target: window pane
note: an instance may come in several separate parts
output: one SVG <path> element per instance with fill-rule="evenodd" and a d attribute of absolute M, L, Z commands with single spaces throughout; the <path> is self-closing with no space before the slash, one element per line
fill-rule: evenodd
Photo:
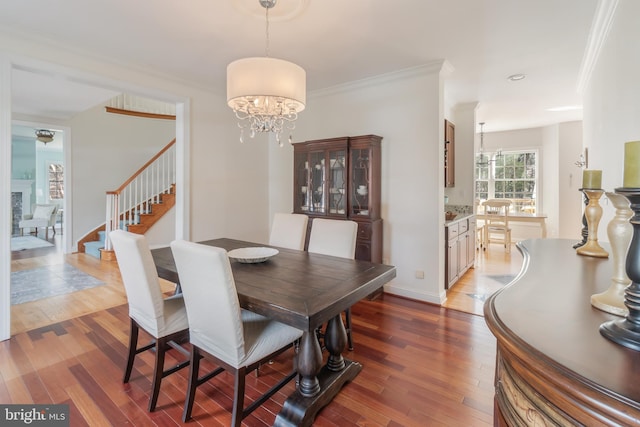
<path fill-rule="evenodd" d="M 48 173 L 49 189 L 49 198 L 53 200 L 56 199 L 60 199 L 64 198 L 64 182 L 63 178 L 64 174 L 63 166 L 60 164 L 50 164 Z"/>
<path fill-rule="evenodd" d="M 535 151 L 518 151 L 498 154 L 485 152 L 482 156 L 476 155 L 475 176 L 476 180 L 475 187 L 475 195 L 476 199 L 499 198 L 508 198 L 514 201 L 513 212 L 536 213 L 536 178 L 537 160 Z"/>
<path fill-rule="evenodd" d="M 505 168 L 505 172 L 504 177 L 506 179 L 511 179 L 515 178 L 514 173 L 514 168 L 510 167 L 509 168 Z"/>

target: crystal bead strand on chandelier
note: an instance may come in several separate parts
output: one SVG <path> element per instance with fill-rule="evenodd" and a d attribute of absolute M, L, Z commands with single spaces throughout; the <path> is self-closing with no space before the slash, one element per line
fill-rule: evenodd
<path fill-rule="evenodd" d="M 227 68 L 227 100 L 229 107 L 233 109 L 240 129 L 240 142 L 244 142 L 244 130 L 249 129 L 251 139 L 258 133 L 269 132 L 275 134 L 276 141 L 282 147 L 281 135 L 283 131 L 289 131 L 289 142 L 292 143 L 292 134 L 299 112 L 305 109 L 306 95 L 306 74 L 303 68 L 293 63 L 283 60 L 269 57 L 269 8 L 275 6 L 276 0 L 259 0 L 260 5 L 266 9 L 266 57 L 256 57 L 240 59 L 229 64 Z"/>

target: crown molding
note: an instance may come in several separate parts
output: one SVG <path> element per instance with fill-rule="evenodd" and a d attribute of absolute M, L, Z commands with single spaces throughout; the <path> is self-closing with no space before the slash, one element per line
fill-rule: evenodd
<path fill-rule="evenodd" d="M 611 28 L 619 0 L 599 0 L 592 24 L 591 29 L 585 50 L 579 74 L 577 87 L 578 93 L 582 93 L 589 81 L 596 65 L 603 46 Z"/>
<path fill-rule="evenodd" d="M 445 75 L 452 72 L 453 68 L 447 60 L 437 60 L 418 66 L 412 67 L 375 76 L 332 86 L 325 88 L 316 90 L 308 93 L 308 98 L 328 96 L 349 91 L 371 87 L 395 81 L 435 74 L 441 74 Z"/>

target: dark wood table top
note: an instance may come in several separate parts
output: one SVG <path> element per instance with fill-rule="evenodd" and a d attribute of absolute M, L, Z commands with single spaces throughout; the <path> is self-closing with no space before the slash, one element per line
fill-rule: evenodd
<path fill-rule="evenodd" d="M 244 264 L 231 259 L 231 264 L 241 307 L 301 329 L 311 331 L 381 287 L 396 276 L 396 269 L 392 266 L 310 253 L 303 251 L 278 248 L 279 254 L 262 263 Z M 160 277 L 175 283 L 180 283 L 171 251 L 169 247 L 151 250 Z M 229 251 L 237 248 L 267 246 L 244 241 L 223 238 L 201 242 L 207 245 L 221 247 Z"/>
<path fill-rule="evenodd" d="M 613 270 L 613 260 L 577 255 L 572 246 L 576 241 L 561 239 L 535 239 L 519 243 L 518 247 L 525 257 L 523 271 L 516 281 L 491 296 L 484 305 L 485 319 L 500 344 L 527 354 L 549 367 L 553 371 L 560 385 L 560 376 L 582 384 L 586 389 L 613 396 L 640 410 L 640 353 L 626 348 L 611 341 L 600 334 L 599 328 L 602 323 L 621 318 L 592 307 L 590 301 L 591 295 L 605 291 L 610 287 Z M 608 244 L 604 243 L 604 247 L 610 252 Z"/>

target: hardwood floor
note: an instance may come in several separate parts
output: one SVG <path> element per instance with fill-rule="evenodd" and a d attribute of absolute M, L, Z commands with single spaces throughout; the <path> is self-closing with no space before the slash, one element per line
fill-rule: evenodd
<path fill-rule="evenodd" d="M 61 248 L 62 239 L 59 233 L 53 239 L 50 235 L 49 241 L 56 246 L 49 248 L 43 248 L 12 252 L 11 272 L 67 263 L 103 281 L 105 285 L 77 292 L 11 306 L 11 331 L 12 335 L 27 331 L 101 310 L 121 305 L 126 303 L 126 296 L 116 263 L 111 264 L 81 253 L 63 255 Z M 175 285 L 161 279 L 162 288 L 164 292 L 173 292 Z M 38 237 L 44 238 L 44 234 Z"/>
<path fill-rule="evenodd" d="M 476 261 L 475 268 L 469 269 L 466 274 L 447 291 L 447 299 L 443 305 L 444 307 L 482 316 L 484 303 L 488 296 L 500 289 L 513 277 L 519 273 L 521 268 L 523 259 L 521 253 L 514 247 L 507 254 L 501 244 L 492 244 L 485 250 L 476 250 Z"/>
<path fill-rule="evenodd" d="M 0 401 L 6 403 L 69 403 L 72 425 L 179 425 L 187 382 L 185 369 L 164 379 L 156 413 L 146 411 L 153 368 L 153 356 L 150 352 L 137 357 L 130 384 L 122 384 L 129 327 L 126 299 L 116 263 L 102 262 L 83 254 L 63 255 L 50 254 L 39 259 L 24 258 L 12 261 L 12 266 L 26 268 L 30 264 L 65 262 L 106 282 L 105 286 L 12 307 L 12 339 L 0 343 Z M 352 383 L 347 384 L 335 399 L 319 413 L 314 426 L 489 426 L 493 424 L 493 378 L 495 366 L 495 341 L 481 316 L 401 298 L 386 294 L 374 301 L 361 301 L 352 308 L 355 349 L 344 356 L 363 363 L 364 369 Z M 233 383 L 232 377 L 226 373 L 202 386 L 196 397 L 193 425 L 229 425 Z M 476 277 L 479 283 L 488 282 L 482 275 L 517 273 L 519 269 L 515 249 L 508 260 L 502 252 L 492 248 L 480 256 L 477 268 L 466 275 L 450 292 L 447 304 L 453 304 L 457 298 L 473 300 L 463 291 Z M 279 379 L 275 372 L 288 372 L 292 355 L 289 351 L 262 368 L 260 376 L 247 376 L 247 401 Z M 270 425 L 295 385 L 289 384 L 245 420 L 243 425 L 254 426 Z M 166 361 L 167 366 L 182 356 L 171 350 Z M 172 291 L 172 284 L 163 282 L 163 291 Z"/>

